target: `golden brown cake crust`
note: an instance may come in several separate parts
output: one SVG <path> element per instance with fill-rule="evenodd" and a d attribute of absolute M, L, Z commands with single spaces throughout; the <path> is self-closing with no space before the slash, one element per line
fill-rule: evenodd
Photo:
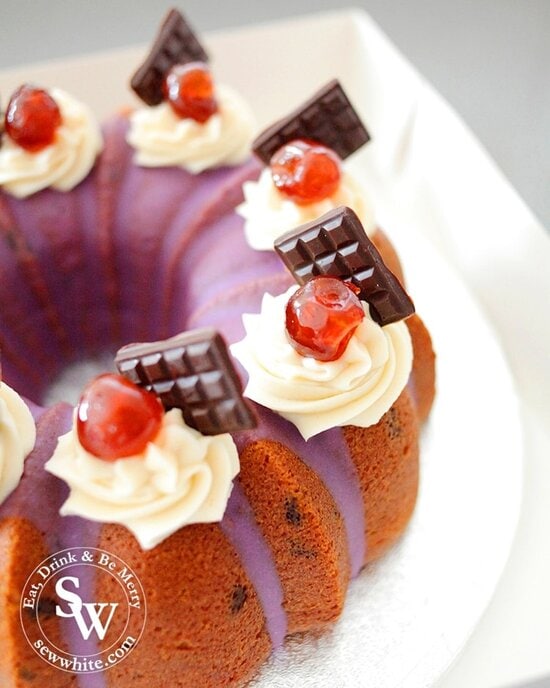
<path fill-rule="evenodd" d="M 4 688 L 27 688 L 37 686 L 46 686 L 50 688 L 67 688 L 77 686 L 77 679 L 75 675 L 54 668 L 45 662 L 34 652 L 23 633 L 20 620 L 20 606 L 21 594 L 27 579 L 37 565 L 48 556 L 47 548 L 40 533 L 30 522 L 23 518 L 10 517 L 0 521 L 0 560 L 2 568 L 0 580 L 0 685 Z M 54 600 L 45 600 L 39 614 L 41 625 L 47 635 L 60 647 L 66 647 L 62 639 L 57 618 L 53 613 Z M 36 615 L 29 615 L 29 623 L 35 623 Z"/>
<path fill-rule="evenodd" d="M 194 687 L 214 688 L 242 684 L 249 680 L 269 655 L 270 643 L 259 598 L 237 555 L 218 524 L 189 526 L 178 531 L 151 551 L 143 552 L 130 532 L 121 526 L 103 525 L 97 546 L 117 555 L 134 569 L 147 593 L 148 613 L 144 634 L 137 647 L 119 664 L 104 673 L 106 685 L 118 688 Z M 240 481 L 261 531 L 274 555 L 284 594 L 289 633 L 323 628 L 340 614 L 351 574 L 345 525 L 332 496 L 318 476 L 300 458 L 282 444 L 269 440 L 258 440 L 242 450 Z M 366 563 L 380 557 L 403 532 L 413 511 L 418 487 L 418 425 L 430 410 L 434 394 L 434 358 L 430 337 L 420 318 L 415 315 L 407 321 L 415 353 L 411 390 L 407 388 L 378 424 L 365 429 L 349 426 L 341 429 L 357 472 L 365 513 Z M 9 518 L 0 523 L 0 555 L 4 568 L 0 583 L 0 683 L 8 688 L 28 688 L 38 681 L 54 688 L 76 686 L 76 676 L 51 668 L 36 655 L 22 634 L 19 618 L 20 594 L 27 576 L 48 553 L 40 532 L 23 518 Z M 48 635 L 63 644 L 55 615 L 40 620 L 48 626 Z M 110 599 L 109 578 L 103 578 L 97 599 Z"/>
<path fill-rule="evenodd" d="M 332 497 L 318 476 L 299 458 L 282 444 L 269 440 L 259 440 L 247 445 L 241 455 L 241 469 L 240 480 L 253 509 L 256 520 L 274 555 L 282 585 L 289 633 L 322 628 L 339 616 L 342 608 L 350 575 L 350 568 L 345 527 L 341 516 Z"/>
<path fill-rule="evenodd" d="M 134 570 L 142 585 L 147 598 L 147 618 L 143 635 L 135 649 L 120 663 L 105 673 L 106 684 L 115 688 L 126 685 L 135 688 L 175 688 L 220 687 L 241 684 L 250 678 L 270 653 L 270 641 L 266 630 L 264 616 L 257 595 L 234 550 L 217 524 L 206 525 L 200 524 L 182 528 L 152 550 L 143 552 L 136 541 L 124 527 L 113 525 L 103 526 L 98 547 L 117 554 Z M 98 598 L 109 599 L 111 579 L 102 576 Z"/>
<path fill-rule="evenodd" d="M 405 285 L 403 269 L 395 248 L 383 230 L 378 227 L 371 239 L 373 243 L 380 253 L 386 265 L 397 278 L 398 278 L 402 285 Z"/>
<path fill-rule="evenodd" d="M 415 314 L 406 320 L 413 344 L 413 368 L 411 377 L 412 383 L 412 394 L 420 422 L 426 421 L 432 407 L 435 395 L 435 361 L 436 357 L 433 349 L 431 337 L 423 321 L 418 315 Z"/>
<path fill-rule="evenodd" d="M 393 406 L 376 425 L 366 428 L 345 426 L 344 434 L 359 476 L 365 511 L 366 563 L 378 558 L 401 534 L 409 521 L 416 501 L 419 471 L 418 456 L 418 421 L 415 408 L 406 388 Z"/>

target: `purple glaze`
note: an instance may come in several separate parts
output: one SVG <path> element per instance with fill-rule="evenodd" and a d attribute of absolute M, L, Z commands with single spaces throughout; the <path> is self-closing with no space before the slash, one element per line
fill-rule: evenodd
<path fill-rule="evenodd" d="M 35 422 L 37 424 L 41 416 L 45 413 L 47 409 L 43 407 L 38 405 L 31 401 L 23 397 L 23 401 L 25 402 L 28 407 Z"/>
<path fill-rule="evenodd" d="M 240 449 L 251 440 L 264 438 L 275 439 L 285 444 L 313 470 L 318 474 L 331 494 L 342 516 L 346 530 L 352 577 L 359 573 L 365 559 L 365 510 L 357 472 L 341 430 L 337 428 L 322 433 L 305 441 L 292 423 L 263 407 L 255 405 L 260 422 L 257 430 L 234 437 Z M 190 318 L 188 324 L 193 327 L 214 326 L 221 331 L 231 344 L 243 337 L 242 314 L 259 312 L 264 291 L 276 294 L 283 292 L 293 281 L 286 273 L 270 271 L 270 260 L 275 255 L 271 253 L 255 252 L 261 255 L 253 265 L 255 282 L 236 284 L 234 272 L 223 273 L 218 280 L 220 287 L 210 301 L 204 302 Z M 204 275 L 204 262 L 211 260 L 210 270 L 214 270 L 221 264 L 217 248 L 209 252 L 203 251 L 203 262 L 197 274 Z M 230 237 L 221 249 L 230 253 Z M 235 250 L 236 255 L 242 262 L 242 254 Z M 250 273 L 245 270 L 245 275 L 249 277 Z"/>
<path fill-rule="evenodd" d="M 190 225 L 177 236 L 172 235 L 173 243 L 165 242 L 171 253 L 166 263 L 161 292 L 162 331 L 168 335 L 176 333 L 187 327 L 187 318 L 196 306 L 197 302 L 206 298 L 203 287 L 214 285 L 214 289 L 221 289 L 220 274 L 226 274 L 228 270 L 227 262 L 230 255 L 237 254 L 241 246 L 230 243 L 230 253 L 225 252 L 221 263 L 216 261 L 212 253 L 219 247 L 219 229 L 228 231 L 232 230 L 232 236 L 242 237 L 242 220 L 232 211 L 234 202 L 239 202 L 243 198 L 235 198 L 235 189 L 241 189 L 243 181 L 255 173 L 256 167 L 251 162 L 228 176 L 226 170 L 223 182 L 217 189 L 210 187 L 212 178 L 208 179 L 203 191 L 209 193 L 209 200 L 201 212 L 192 219 Z M 211 259 L 206 261 L 205 267 L 212 264 L 212 257 L 216 265 L 216 273 L 213 279 L 206 271 L 203 275 L 203 262 L 204 252 L 212 255 Z"/>
<path fill-rule="evenodd" d="M 187 279 L 188 297 L 197 308 L 187 321 L 189 327 L 213 326 L 220 330 L 230 344 L 243 337 L 242 314 L 259 312 L 264 291 L 276 294 L 283 292 L 293 281 L 273 252 L 252 251 L 245 243 L 241 225 L 232 217 L 223 219 L 211 228 L 208 238 L 213 242 L 209 247 L 206 238 L 199 238 L 191 248 L 194 270 Z M 306 442 L 293 425 L 266 409 L 258 407 L 262 423 L 252 435 L 256 438 L 263 437 L 274 438 L 285 443 L 319 475 L 332 495 L 343 517 L 346 529 L 352 576 L 357 575 L 363 565 L 365 552 L 365 523 L 364 508 L 358 475 L 340 429 L 330 430 Z"/>
<path fill-rule="evenodd" d="M 293 282 L 273 252 L 251 250 L 245 242 L 241 220 L 232 210 L 242 198 L 241 183 L 259 174 L 259 163 L 252 161 L 238 168 L 221 168 L 195 177 L 182 170 L 137 168 L 131 164 L 132 153 L 125 141 L 127 119 L 116 116 L 104 126 L 105 149 L 91 175 L 68 196 L 47 190 L 21 202 L 0 194 L 0 255 L 2 278 L 0 285 L 0 340 L 5 380 L 37 402 L 55 376 L 79 350 L 84 358 L 132 341 L 155 340 L 198 325 L 215 325 L 230 343 L 242 337 L 242 312 L 258 312 L 264 291 L 279 294 Z M 96 546 L 101 525 L 76 517 L 60 518 L 58 511 L 67 494 L 66 485 L 42 469 L 53 451 L 58 436 L 70 427 L 72 408 L 61 404 L 44 411 L 31 405 L 38 427 L 38 445 L 28 458 L 22 483 L 0 508 L 0 516 L 25 515 L 43 533 L 50 553 L 69 547 Z M 254 436 L 281 440 L 318 473 L 333 496 L 345 522 L 353 576 L 362 565 L 364 552 L 364 511 L 356 472 L 339 429 L 305 442 L 292 425 L 265 409 L 259 409 L 261 424 Z M 278 647 L 284 639 L 286 624 L 282 590 L 271 552 L 255 521 L 252 509 L 237 481 L 221 526 L 240 556 L 262 604 L 273 646 Z M 86 688 L 104 688 L 102 674 L 80 675 L 78 684 Z M 75 639 L 66 633 L 72 648 L 79 652 Z M 92 575 L 85 584 L 92 590 Z"/>
<path fill-rule="evenodd" d="M 341 432 L 338 428 L 321 433 L 306 442 L 292 424 L 267 409 L 256 406 L 261 423 L 257 429 L 245 437 L 257 439 L 262 437 L 277 439 L 286 444 L 319 475 L 331 493 L 343 517 L 347 534 L 352 575 L 356 576 L 363 564 L 365 552 L 365 539 L 364 508 L 358 475 Z M 276 294 L 283 292 L 292 281 L 285 273 L 269 273 L 270 264 L 268 258 L 274 255 L 273 254 L 256 263 L 256 282 L 243 288 L 235 285 L 233 275 L 220 277 L 221 286 L 218 294 L 191 316 L 189 324 L 195 327 L 210 325 L 219 329 L 231 344 L 243 337 L 242 314 L 259 312 L 264 291 Z M 212 261 L 216 263 L 216 254 L 211 252 Z M 242 435 L 235 439 L 242 444 Z"/>
<path fill-rule="evenodd" d="M 51 456 L 57 443 L 58 436 L 67 432 L 72 426 L 72 407 L 66 404 L 58 404 L 48 409 L 43 409 L 30 402 L 29 407 L 37 423 L 37 439 L 35 447 L 26 460 L 23 477 L 18 487 L 0 506 L 0 520 L 6 517 L 22 517 L 31 522 L 43 537 L 49 555 L 71 547 L 97 546 L 100 524 L 77 517 L 60 517 L 59 509 L 68 496 L 68 488 L 62 481 L 44 470 L 43 466 Z M 81 581 L 81 593 L 85 599 L 93 599 L 93 568 L 84 566 L 79 574 Z M 78 678 L 78 685 L 82 688 L 102 688 L 106 685 L 104 676 L 99 674 L 81 674 Z M 84 650 L 82 638 L 79 634 L 64 632 L 63 636 L 71 652 L 81 654 Z M 69 619 L 60 619 L 61 627 L 68 627 Z M 86 645 L 86 653 L 90 653 L 90 641 Z M 37 566 L 41 563 L 36 561 Z"/>
<path fill-rule="evenodd" d="M 57 442 L 58 436 L 68 431 L 72 424 L 72 408 L 66 404 L 58 404 L 40 413 L 36 407 L 31 407 L 31 412 L 38 416 L 37 427 L 37 438 L 35 447 L 26 459 L 22 479 L 18 486 L 0 506 L 0 518 L 14 516 L 24 517 L 32 523 L 44 538 L 49 553 L 53 553 L 61 549 L 61 531 L 68 526 L 59 514 L 59 510 L 68 495 L 68 488 L 63 482 L 44 470 L 44 465 L 52 454 Z"/>
<path fill-rule="evenodd" d="M 283 592 L 273 556 L 255 520 L 252 509 L 239 482 L 236 480 L 223 519 L 220 525 L 225 534 L 239 555 L 241 562 L 257 593 L 264 612 L 267 630 L 274 650 L 282 646 L 287 630 L 287 620 L 283 602 Z"/>
<path fill-rule="evenodd" d="M 189 248 L 187 262 L 193 269 L 189 271 L 188 266 L 182 265 L 179 272 L 179 283 L 186 286 L 186 292 L 191 314 L 196 317 L 195 313 L 206 305 L 210 308 L 213 301 L 230 293 L 243 288 L 248 292 L 252 285 L 266 277 L 287 274 L 279 258 L 271 251 L 264 252 L 254 251 L 248 247 L 244 236 L 241 217 L 234 213 L 227 213 L 211 224 L 207 231 L 200 234 Z M 253 299 L 253 305 L 257 304 L 257 299 Z"/>
<path fill-rule="evenodd" d="M 82 246 L 80 212 L 77 203 L 78 193 L 68 194 L 49 189 L 29 197 L 24 201 L 11 201 L 11 208 L 16 226 L 30 253 L 34 256 L 39 256 L 39 267 L 35 260 L 31 267 L 34 272 L 39 273 L 44 286 L 42 303 L 47 302 L 49 307 L 48 320 L 50 331 L 55 332 L 56 340 L 51 344 L 56 346 L 57 355 L 67 358 L 75 358 L 82 345 L 81 330 L 71 332 L 71 320 L 68 314 L 81 312 L 86 304 L 86 293 L 84 275 L 85 256 Z M 63 293 L 65 301 L 61 303 L 49 297 L 54 293 Z M 64 303 L 71 303 L 71 309 L 62 307 Z M 86 180 L 85 187 L 91 182 Z"/>
<path fill-rule="evenodd" d="M 288 273 L 265 274 L 265 266 L 259 266 L 254 282 L 247 284 L 235 285 L 214 295 L 209 302 L 201 304 L 190 316 L 187 323 L 189 328 L 203 327 L 208 325 L 217 328 L 225 337 L 229 343 L 234 343 L 240 340 L 245 334 L 242 319 L 242 313 L 256 313 L 260 311 L 262 298 L 265 292 L 276 295 L 285 291 L 294 282 Z M 224 285 L 233 281 L 230 277 L 227 282 L 222 280 Z"/>
<path fill-rule="evenodd" d="M 320 477 L 331 494 L 342 516 L 346 530 L 352 578 L 356 576 L 362 567 L 365 557 L 365 517 L 363 500 L 359 485 L 359 478 L 340 428 L 330 429 L 305 441 L 294 425 L 277 414 L 264 407 L 254 404 L 259 423 L 256 429 L 235 437 L 238 448 L 242 450 L 243 446 L 254 440 L 269 439 L 283 443 L 299 457 Z"/>
<path fill-rule="evenodd" d="M 76 547 L 95 547 L 99 538 L 99 532 L 101 525 L 76 517 L 64 518 L 61 542 L 63 550 Z M 98 644 L 91 636 L 88 640 L 84 640 L 81 634 L 74 631 L 75 620 L 60 617 L 59 621 L 62 632 L 69 654 L 77 656 L 85 656 L 101 652 Z M 93 601 L 97 598 L 94 593 L 96 568 L 89 565 L 79 565 L 77 571 L 80 586 L 78 592 L 84 601 Z M 77 673 L 79 688 L 105 688 L 107 683 L 105 671 L 90 673 Z M 92 541 L 93 545 L 81 544 Z"/>
<path fill-rule="evenodd" d="M 267 409 L 256 405 L 261 425 L 251 433 L 246 433 L 246 439 L 271 438 L 283 442 L 320 476 L 337 504 L 345 524 L 347 536 L 352 576 L 357 576 L 363 564 L 365 555 L 365 511 L 357 473 L 345 441 L 339 428 L 324 432 L 306 441 L 302 437 L 293 424 Z M 188 324 L 193 327 L 214 326 L 222 332 L 230 344 L 238 341 L 244 334 L 242 313 L 256 313 L 260 311 L 261 299 L 265 290 L 275 295 L 283 292 L 293 281 L 287 273 L 274 270 L 271 260 L 276 256 L 270 252 L 252 252 L 256 254 L 251 266 L 245 261 L 245 279 L 239 282 L 235 278 L 235 270 L 223 271 L 218 280 L 219 288 L 214 296 L 210 293 L 210 301 L 203 300 L 201 305 L 191 317 Z M 244 252 L 239 251 L 238 238 L 228 234 L 226 240 L 219 238 L 221 246 L 209 251 L 203 250 L 201 268 L 196 274 L 203 275 L 209 270 L 213 273 L 219 267 L 222 254 L 227 253 L 227 261 L 238 260 L 243 261 Z M 231 258 L 231 242 L 238 248 L 234 251 L 236 258 Z M 250 284 L 250 276 L 250 270 L 254 270 L 254 281 Z M 242 447 L 243 434 L 235 438 Z M 204 268 L 208 260 L 211 264 Z"/>
<path fill-rule="evenodd" d="M 242 166 L 208 170 L 196 176 L 178 168 L 142 168 L 128 164 L 120 174 L 118 192 L 112 202 L 110 225 L 112 235 L 110 260 L 115 265 L 116 283 L 117 319 L 120 323 L 120 339 L 123 343 L 163 338 L 184 328 L 188 309 L 186 300 L 174 280 L 181 264 L 186 272 L 191 272 L 192 265 L 187 256 L 187 248 L 200 233 L 208 233 L 208 223 L 220 216 L 227 216 L 241 197 L 242 182 L 257 173 L 257 164 L 250 162 Z M 128 125 L 125 120 L 116 119 L 110 124 L 119 140 L 124 141 Z M 178 313 L 177 330 L 168 329 L 174 312 Z M 133 154 L 127 145 L 122 154 L 128 163 Z"/>
<path fill-rule="evenodd" d="M 4 380 L 27 397 L 39 404 L 53 380 L 71 361 L 113 352 L 124 343 L 162 338 L 185 328 L 190 306 L 177 280 L 181 268 L 189 274 L 193 266 L 188 257 L 188 248 L 200 234 L 209 234 L 209 224 L 231 215 L 234 205 L 242 199 L 241 183 L 259 173 L 259 164 L 251 160 L 242 166 L 213 169 L 196 176 L 177 168 L 141 168 L 132 164 L 133 152 L 124 139 L 129 125 L 126 117 L 115 116 L 103 126 L 104 149 L 90 175 L 69 194 L 46 189 L 25 199 L 17 199 L 0 190 L 0 263 L 3 272 L 0 282 L 0 346 L 3 352 Z"/>
<path fill-rule="evenodd" d="M 12 207 L 15 202 L 0 190 L 0 265 L 2 266 L 0 284 L 0 345 L 2 349 L 3 377 L 28 396 L 37 400 L 35 392 L 40 386 L 41 382 L 25 353 L 35 348 L 37 353 L 33 358 L 36 365 L 50 368 L 59 357 L 59 349 L 55 337 L 51 334 L 50 316 L 43 308 L 40 300 L 43 295 L 43 275 L 34 273 L 29 264 L 29 250 L 24 238 L 18 230 Z M 46 333 L 42 338 L 38 335 L 42 332 Z"/>

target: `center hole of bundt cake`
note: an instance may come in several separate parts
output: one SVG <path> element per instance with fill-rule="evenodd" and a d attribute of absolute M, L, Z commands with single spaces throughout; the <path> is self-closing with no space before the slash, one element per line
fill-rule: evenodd
<path fill-rule="evenodd" d="M 115 372 L 114 359 L 113 354 L 105 354 L 97 357 L 79 361 L 66 366 L 47 389 L 44 397 L 41 401 L 45 406 L 49 406 L 55 403 L 62 401 L 74 405 L 78 402 L 84 388 L 88 383 L 92 379 L 98 375 L 109 372 Z"/>

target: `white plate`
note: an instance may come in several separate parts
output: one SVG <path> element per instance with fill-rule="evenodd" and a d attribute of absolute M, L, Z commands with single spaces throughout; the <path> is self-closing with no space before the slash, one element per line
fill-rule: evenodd
<path fill-rule="evenodd" d="M 523 399 L 539 403 L 539 411 L 548 411 L 548 398 L 541 393 L 550 375 L 546 361 L 547 329 L 530 321 L 542 283 L 513 262 L 514 251 L 528 243 L 530 260 L 547 260 L 548 248 L 535 222 L 463 126 L 362 13 L 343 12 L 213 35 L 208 43 L 214 53 L 216 77 L 237 87 L 255 107 L 261 125 L 284 113 L 333 76 L 339 76 L 367 123 L 374 141 L 352 161 L 369 183 L 381 223 L 397 244 L 405 264 L 411 292 L 434 337 L 438 358 L 438 399 L 422 447 L 422 484 L 418 506 L 407 534 L 392 552 L 353 583 L 343 617 L 330 634 L 292 644 L 264 668 L 257 686 L 354 688 L 358 687 L 432 686 L 460 651 L 490 599 L 508 556 L 519 511 L 522 445 L 517 396 L 499 344 L 505 343 Z M 132 49 L 0 74 L 0 91 L 7 94 L 22 81 L 61 86 L 90 103 L 101 116 L 132 100 L 125 86 L 143 51 Z M 527 338 L 528 361 L 513 329 L 518 325 L 538 335 Z M 453 269 L 457 268 L 475 292 L 475 301 Z M 513 280 L 502 279 L 510 269 Z M 535 385 L 532 370 L 540 371 Z"/>
<path fill-rule="evenodd" d="M 281 653 L 263 673 L 257 685 L 266 688 L 296 688 L 324 686 L 343 688 L 371 687 L 382 688 L 431 686 L 456 656 L 488 603 L 507 558 L 518 513 L 521 481 L 521 435 L 517 401 L 508 369 L 496 340 L 474 301 L 442 260 L 425 241 L 416 236 L 409 246 L 400 245 L 417 308 L 429 324 L 438 354 L 438 398 L 422 441 L 422 474 L 420 496 L 413 519 L 402 541 L 384 558 L 364 572 L 351 588 L 343 617 L 332 632 L 314 641 L 294 643 L 290 652 Z"/>

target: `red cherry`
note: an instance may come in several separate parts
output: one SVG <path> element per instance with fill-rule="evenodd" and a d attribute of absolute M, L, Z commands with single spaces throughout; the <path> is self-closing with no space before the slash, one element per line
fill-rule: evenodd
<path fill-rule="evenodd" d="M 177 115 L 183 118 L 191 118 L 200 123 L 206 122 L 212 115 L 218 111 L 218 107 L 215 97 L 212 76 L 207 66 L 199 61 L 182 65 L 174 65 L 166 75 L 163 87 L 166 99 Z"/>
<path fill-rule="evenodd" d="M 312 357 L 320 361 L 336 361 L 344 352 L 353 334 L 364 316 L 364 311 L 353 286 L 335 277 L 318 276 L 311 279 L 291 296 L 286 308 L 286 332 L 291 344 L 300 355 Z"/>
<path fill-rule="evenodd" d="M 329 148 L 311 141 L 297 139 L 284 145 L 274 153 L 270 161 L 271 172 L 274 184 L 281 193 L 301 205 L 320 201 L 331 196 L 337 189 L 341 179 L 341 170 L 340 159 L 336 153 Z"/>
<path fill-rule="evenodd" d="M 163 415 L 163 408 L 157 396 L 119 375 L 113 374 L 104 374 L 96 378 L 85 388 L 77 408 L 77 431 L 81 445 L 90 453 L 99 458 L 110 461 L 140 453 L 157 434 L 160 428 Z"/>
<path fill-rule="evenodd" d="M 56 129 L 62 124 L 61 112 L 55 100 L 44 90 L 27 85 L 23 85 L 12 94 L 5 116 L 5 130 L 9 137 L 19 146 L 30 152 L 37 152 L 49 145 L 54 141 Z"/>

